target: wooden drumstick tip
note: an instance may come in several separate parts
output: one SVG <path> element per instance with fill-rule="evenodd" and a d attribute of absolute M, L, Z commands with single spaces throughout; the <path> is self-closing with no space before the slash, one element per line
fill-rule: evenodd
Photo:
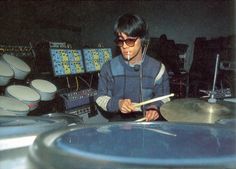
<path fill-rule="evenodd" d="M 171 94 L 159 97 L 155 98 L 142 102 L 135 104 L 133 105 L 136 107 L 140 107 L 140 106 L 152 103 L 158 101 L 171 97 L 175 96 L 174 95 L 174 93 L 171 93 Z"/>

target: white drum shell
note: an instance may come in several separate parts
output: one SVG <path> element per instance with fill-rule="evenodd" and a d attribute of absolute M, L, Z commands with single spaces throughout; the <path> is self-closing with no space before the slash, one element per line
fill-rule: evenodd
<path fill-rule="evenodd" d="M 28 105 L 30 111 L 35 110 L 38 106 L 39 100 L 40 102 L 40 96 L 36 91 L 29 87 L 20 85 L 10 85 L 12 86 L 8 86 L 5 91 L 5 95 L 8 96 L 13 97 L 19 100 Z M 26 97 L 27 95 L 28 97 L 28 98 Z"/>
<path fill-rule="evenodd" d="M 12 77 L 0 76 L 0 86 L 4 86 L 8 84 L 11 78 Z"/>
<path fill-rule="evenodd" d="M 0 119 L 0 169 L 17 169 L 15 168 L 23 169 L 35 169 L 29 165 L 29 161 L 27 157 L 29 147 L 33 142 L 36 137 L 37 136 L 42 133 L 51 130 L 67 126 L 68 125 L 66 121 L 61 119 L 50 119 L 42 117 L 31 116 L 23 117 L 16 117 L 2 116 Z"/>
<path fill-rule="evenodd" d="M 29 113 L 29 109 L 28 105 L 27 105 L 24 103 L 14 98 L 5 96 L 0 96 L 0 116 L 8 115 L 9 116 L 25 116 Z"/>
<path fill-rule="evenodd" d="M 2 109 L 0 109 L 0 116 L 26 116 L 28 112 L 22 112 L 24 113 L 20 112 L 21 113 L 18 112 L 10 111 Z"/>
<path fill-rule="evenodd" d="M 54 99 L 55 98 L 56 90 L 57 92 L 57 87 L 55 85 L 48 81 L 40 79 L 36 79 L 32 81 L 31 80 L 30 87 L 37 91 L 40 95 L 40 99 L 43 101 L 49 101 Z"/>
<path fill-rule="evenodd" d="M 0 86 L 4 86 L 9 83 L 10 79 L 14 76 L 14 73 L 11 67 L 6 63 L 2 61 L 0 61 Z"/>
<path fill-rule="evenodd" d="M 10 65 L 11 69 L 12 68 L 14 72 L 14 78 L 20 80 L 26 79 L 24 78 L 31 72 L 31 68 L 22 60 L 14 56 L 6 54 L 5 53 L 2 57 L 3 60 Z"/>

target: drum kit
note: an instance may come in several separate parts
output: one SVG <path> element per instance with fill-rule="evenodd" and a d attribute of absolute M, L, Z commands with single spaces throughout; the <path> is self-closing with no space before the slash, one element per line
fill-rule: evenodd
<path fill-rule="evenodd" d="M 25 85 L 11 84 L 5 88 L 5 96 L 1 96 L 0 112 L 0 116 L 3 115 L 25 116 L 31 111 L 35 110 L 38 106 L 40 101 L 49 101 L 54 99 L 57 89 L 57 87 L 52 83 L 46 80 L 42 79 L 35 79 L 31 81 L 29 86 Z M 0 86 L 5 86 L 9 83 L 12 78 L 19 80 L 24 80 L 31 71 L 31 69 L 24 61 L 19 58 L 12 55 L 7 54 L 3 54 L 0 60 Z M 22 112 L 22 104 L 25 104 L 29 110 L 24 109 Z"/>
<path fill-rule="evenodd" d="M 63 168 L 73 169 L 77 168 L 84 169 L 90 169 L 94 168 L 105 169 L 175 169 L 235 169 L 236 163 L 236 132 L 235 103 L 219 100 L 213 103 L 204 99 L 192 98 L 174 99 L 162 105 L 160 109 L 162 115 L 168 121 L 152 122 L 143 122 L 139 121 L 131 122 L 112 122 L 101 124 L 84 124 L 79 120 L 73 124 L 75 118 L 69 115 L 62 117 L 60 113 L 54 113 L 45 115 L 41 117 L 30 117 L 26 118 L 20 116 L 25 116 L 31 111 L 37 108 L 39 101 L 45 101 L 52 100 L 57 90 L 55 86 L 46 80 L 36 79 L 31 81 L 29 86 L 19 85 L 10 85 L 6 87 L 5 96 L 0 96 L 0 168 L 5 168 L 12 169 L 17 167 L 24 169 L 58 169 Z M 0 84 L 6 85 L 18 69 L 8 69 L 13 66 L 5 64 L 1 69 L 4 69 L 0 75 L 2 79 Z M 135 104 L 136 107 L 173 96 L 173 94 Z M 26 77 L 29 69 L 22 67 L 17 79 Z M 18 60 L 12 57 L 7 58 L 5 55 L 5 62 L 0 62 L 0 64 Z M 25 64 L 12 64 L 18 68 Z"/>

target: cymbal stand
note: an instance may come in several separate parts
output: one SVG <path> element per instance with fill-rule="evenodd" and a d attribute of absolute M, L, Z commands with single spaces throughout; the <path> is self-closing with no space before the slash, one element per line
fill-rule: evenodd
<path fill-rule="evenodd" d="M 218 70 L 218 66 L 219 58 L 219 54 L 217 54 L 216 59 L 215 69 L 214 76 L 213 85 L 212 90 L 210 94 L 210 98 L 208 100 L 209 103 L 216 103 L 216 100 L 214 95 L 215 93 L 215 86 Z"/>

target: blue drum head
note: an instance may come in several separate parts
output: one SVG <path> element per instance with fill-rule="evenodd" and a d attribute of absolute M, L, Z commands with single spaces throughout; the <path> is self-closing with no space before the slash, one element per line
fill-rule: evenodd
<path fill-rule="evenodd" d="M 146 169 L 151 168 L 158 168 L 201 167 L 199 168 L 229 167 L 236 166 L 236 131 L 215 125 L 179 123 L 174 123 L 160 122 L 158 123 L 117 123 L 105 125 L 99 125 L 71 128 L 68 130 L 58 131 L 54 133 L 50 133 L 44 134 L 39 137 L 31 148 L 31 154 L 34 161 L 45 161 L 43 168 L 62 168 L 66 166 L 68 168 L 104 168 L 108 169 L 120 168 L 125 169 L 142 168 Z M 62 161 L 59 160 L 57 163 L 52 163 L 57 159 L 66 158 Z M 49 154 L 46 159 L 42 154 Z M 50 144 L 45 141 L 46 139 Z"/>

